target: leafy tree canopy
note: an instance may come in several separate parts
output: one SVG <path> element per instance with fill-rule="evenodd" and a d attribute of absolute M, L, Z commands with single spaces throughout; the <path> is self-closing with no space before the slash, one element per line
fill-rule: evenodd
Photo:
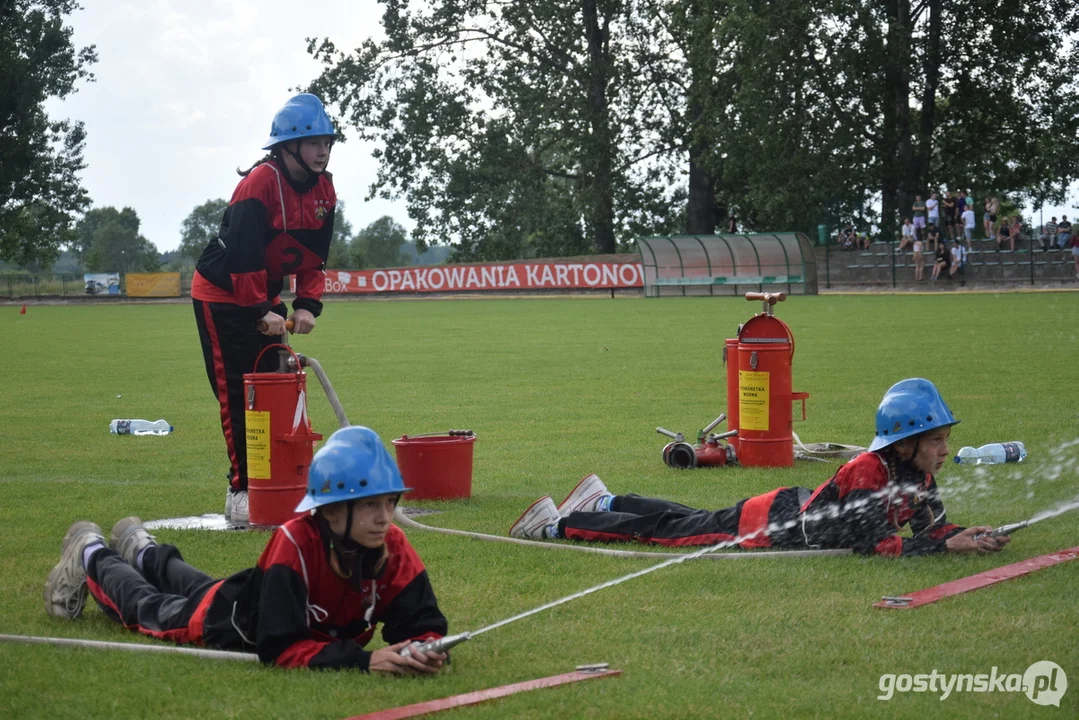
<path fill-rule="evenodd" d="M 0 0 L 0 193 L 0 260 L 37 268 L 49 267 L 58 258 L 61 248 L 72 239 L 71 230 L 74 219 L 90 202 L 76 175 L 83 167 L 84 126 L 79 122 L 50 120 L 43 105 L 50 98 L 63 98 L 74 92 L 78 80 L 93 80 L 88 68 L 97 58 L 94 46 L 76 49 L 72 43 L 72 29 L 64 25 L 64 18 L 80 7 L 72 0 Z"/>
<path fill-rule="evenodd" d="M 402 249 L 408 239 L 406 229 L 388 216 L 383 216 L 358 232 L 353 243 L 353 259 L 362 258 L 370 268 L 398 267 L 410 264 L 411 257 Z"/>
<path fill-rule="evenodd" d="M 84 259 L 87 269 L 92 272 L 153 272 L 160 269 L 160 256 L 155 246 L 139 233 L 140 222 L 134 210 L 129 207 L 119 211 L 111 206 L 90 210 L 76 228 L 77 237 L 87 239 L 84 249 Z"/>
<path fill-rule="evenodd" d="M 227 199 L 209 199 L 193 209 L 189 215 L 183 220 L 181 227 L 181 242 L 179 250 L 179 254 L 189 266 L 193 266 L 211 238 L 217 237 L 224 212 L 228 205 Z"/>
<path fill-rule="evenodd" d="M 939 0 L 606 0 L 503 2 L 444 0 L 383 0 L 383 39 L 366 41 L 352 52 L 341 52 L 329 40 L 309 40 L 310 51 L 325 67 L 309 88 L 340 109 L 346 125 L 375 144 L 380 171 L 371 194 L 405 198 L 418 251 L 439 239 L 452 243 L 455 260 L 487 260 L 614 251 L 642 234 L 711 233 L 732 213 L 747 231 L 802 230 L 850 219 L 893 225 L 898 211 L 931 188 L 955 185 L 1035 203 L 1058 201 L 1079 170 L 1079 5 L 1072 0 L 1019 3 L 973 0 L 958 8 Z"/>

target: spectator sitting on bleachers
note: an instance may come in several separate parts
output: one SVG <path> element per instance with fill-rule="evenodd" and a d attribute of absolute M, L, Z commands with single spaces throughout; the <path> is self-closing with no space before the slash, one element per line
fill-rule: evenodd
<path fill-rule="evenodd" d="M 1012 246 L 1019 245 L 1021 246 L 1024 239 L 1022 218 L 1018 215 L 1012 218 L 1011 231 L 1011 236 Z"/>
<path fill-rule="evenodd" d="M 856 234 L 853 230 L 852 226 L 849 224 L 842 230 L 841 230 L 837 238 L 837 244 L 844 250 L 852 251 L 856 249 Z"/>
<path fill-rule="evenodd" d="M 855 231 L 854 236 L 855 244 L 856 248 L 867 251 L 870 249 L 871 241 L 870 235 L 868 231 L 861 233 Z"/>
<path fill-rule="evenodd" d="M 1010 222 L 1006 218 L 1001 221 L 997 230 L 996 239 L 996 248 L 999 253 L 1002 248 L 1002 244 L 1006 242 L 1010 243 L 1010 250 L 1014 252 L 1014 240 L 1012 236 L 1012 227 Z"/>
<path fill-rule="evenodd" d="M 1067 250 L 1071 244 L 1071 239 L 1072 227 L 1065 214 L 1061 220 L 1057 227 L 1057 243 L 1060 249 Z"/>
<path fill-rule="evenodd" d="M 902 227 L 900 244 L 898 246 L 895 251 L 900 252 L 909 244 L 914 242 L 916 235 L 916 228 L 911 222 L 910 218 L 904 218 L 904 223 Z"/>
<path fill-rule="evenodd" d="M 1049 251 L 1052 245 L 1056 244 L 1058 228 L 1055 216 L 1051 218 L 1050 222 L 1043 225 L 1042 230 L 1039 236 L 1039 240 L 1042 246 L 1042 251 L 1045 252 Z"/>
<path fill-rule="evenodd" d="M 940 278 L 940 273 L 949 266 L 950 256 L 948 248 L 945 243 L 941 242 L 936 250 L 935 261 L 931 276 L 931 280 L 935 281 Z"/>
<path fill-rule="evenodd" d="M 926 233 L 926 243 L 929 245 L 931 252 L 936 252 L 938 245 L 943 241 L 941 237 L 941 232 L 935 223 L 930 222 Z"/>

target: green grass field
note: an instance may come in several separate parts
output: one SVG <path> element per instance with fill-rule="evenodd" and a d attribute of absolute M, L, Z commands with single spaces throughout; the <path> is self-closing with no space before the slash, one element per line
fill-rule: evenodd
<path fill-rule="evenodd" d="M 609 662 L 622 676 L 518 695 L 452 713 L 461 718 L 925 717 L 1075 717 L 1079 714 L 1078 561 L 914 610 L 885 612 L 870 606 L 882 596 L 909 592 L 1079 544 L 1079 511 L 1024 530 L 1001 555 L 888 559 L 845 557 L 703 561 L 668 568 L 496 630 L 458 648 L 448 670 L 436 678 L 403 679 L 279 669 L 174 656 L 0 644 L 0 717 L 339 717 L 570 671 L 580 663 Z M 385 438 L 466 426 L 478 432 L 471 500 L 405 504 L 439 509 L 427 523 L 503 535 L 526 505 L 545 493 L 559 501 L 582 475 L 595 470 L 614 491 L 669 497 L 694 506 L 721 507 L 781 485 L 817 486 L 836 466 L 807 462 L 782 470 L 732 468 L 679 472 L 662 465 L 657 424 L 691 434 L 727 408 L 721 346 L 760 304 L 718 299 L 539 299 L 329 303 L 316 332 L 293 343 L 325 367 L 353 423 L 369 424 Z M 38 306 L 0 308 L 8 375 L 0 408 L 0 633 L 149 643 L 111 623 L 92 604 L 74 624 L 46 617 L 40 593 L 70 521 L 91 518 L 105 528 L 129 513 L 149 519 L 222 511 L 226 462 L 215 400 L 207 384 L 190 305 Z M 952 447 L 1022 439 L 1030 452 L 1026 463 L 975 470 L 948 464 L 939 479 L 951 520 L 965 525 L 1015 522 L 1079 495 L 1078 293 L 926 296 L 795 297 L 777 309 L 795 333 L 794 389 L 810 392 L 807 421 L 794 427 L 805 442 L 869 443 L 875 407 L 887 386 L 909 375 L 932 378 L 963 422 L 953 430 Z M 647 561 L 552 552 L 411 531 L 409 537 L 426 563 L 451 631 L 470 630 L 651 564 Z M 1060 664 L 1072 685 L 1059 708 L 1037 706 L 1020 693 L 898 693 L 888 702 L 876 700 L 882 673 L 1019 673 L 1039 659 Z M 179 545 L 189 561 L 212 574 L 225 575 L 253 564 L 265 542 L 264 534 L 161 531 L 158 539 Z M 168 438 L 109 436 L 110 418 L 167 418 L 177 429 Z M 330 434 L 335 418 L 312 376 L 309 405 L 316 430 Z"/>

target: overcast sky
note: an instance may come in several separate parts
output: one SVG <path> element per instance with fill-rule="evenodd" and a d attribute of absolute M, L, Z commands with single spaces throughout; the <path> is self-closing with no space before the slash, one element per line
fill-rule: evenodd
<path fill-rule="evenodd" d="M 282 0 L 147 0 L 135 3 L 94 0 L 68 18 L 76 46 L 96 45 L 100 61 L 91 67 L 97 82 L 84 84 L 66 101 L 49 103 L 50 114 L 84 121 L 88 132 L 82 178 L 95 206 L 133 207 L 141 218 L 143 234 L 163 252 L 179 247 L 181 222 L 196 206 L 211 198 L 229 198 L 238 180 L 235 167 L 247 167 L 261 156 L 273 115 L 297 87 L 316 77 L 321 68 L 306 52 L 306 37 L 328 37 L 341 49 L 351 49 L 380 28 L 381 8 L 375 0 L 324 0 L 310 5 Z M 371 156 L 372 146 L 354 140 L 335 146 L 330 165 L 339 198 L 347 203 L 346 216 L 357 230 L 387 214 L 411 230 L 403 201 L 363 200 L 378 168 Z M 1045 221 L 1052 215 L 1076 215 L 1077 189 L 1074 185 L 1065 207 L 1045 208 Z M 1030 213 L 1027 219 L 1040 224 L 1038 215 Z"/>
<path fill-rule="evenodd" d="M 97 82 L 78 84 L 79 91 L 65 101 L 49 103 L 50 115 L 85 121 L 87 134 L 83 180 L 95 206 L 133 207 L 140 216 L 142 233 L 163 252 L 179 247 L 181 221 L 198 205 L 212 198 L 229 198 L 238 180 L 235 167 L 246 167 L 262 156 L 261 146 L 268 137 L 272 117 L 297 87 L 316 77 L 321 67 L 307 54 L 305 38 L 329 36 L 341 49 L 351 49 L 379 28 L 381 9 L 374 0 L 324 0 L 311 4 L 273 0 L 151 0 L 131 2 L 93 0 L 68 18 L 76 46 L 96 45 L 100 60 L 91 67 Z M 403 202 L 363 201 L 378 168 L 371 156 L 371 147 L 353 139 L 333 149 L 330 166 L 339 198 L 346 202 L 346 216 L 357 230 L 387 214 L 410 229 Z"/>

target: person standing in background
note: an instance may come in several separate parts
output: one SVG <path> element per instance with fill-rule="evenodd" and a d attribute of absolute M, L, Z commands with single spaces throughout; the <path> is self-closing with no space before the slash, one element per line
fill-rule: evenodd
<path fill-rule="evenodd" d="M 941 204 L 943 212 L 943 228 L 949 241 L 955 237 L 956 207 L 956 200 L 951 190 L 948 190 Z"/>
<path fill-rule="evenodd" d="M 209 240 L 197 263 L 191 293 L 208 379 L 220 407 L 220 420 L 230 464 L 225 507 L 226 519 L 239 524 L 248 522 L 246 431 L 243 374 L 255 371 L 255 363 L 263 349 L 279 341 L 285 333 L 287 311 L 279 296 L 288 275 L 296 276 L 296 293 L 291 318 L 295 334 L 311 333 L 321 312 L 325 277 L 324 269 L 332 238 L 337 194 L 326 170 L 336 132 L 318 97 L 304 93 L 292 97 L 273 117 L 269 139 L 262 146 L 269 153 L 246 170 L 238 170 L 241 179 L 224 214 L 218 236 Z M 263 353 L 259 371 L 273 371 L 278 361 L 274 353 Z"/>
<path fill-rule="evenodd" d="M 973 210 L 973 205 L 967 205 L 962 215 L 963 228 L 967 251 L 971 249 L 973 232 L 976 226 L 975 214 Z M 956 238 L 957 243 L 960 238 Z"/>
<path fill-rule="evenodd" d="M 928 220 L 927 221 L 929 226 L 935 226 L 939 227 L 940 221 L 940 205 L 936 192 L 932 192 L 929 198 L 925 202 Z"/>
<path fill-rule="evenodd" d="M 922 239 L 926 225 L 926 204 L 922 199 L 922 195 L 917 195 L 912 207 L 913 213 L 913 223 L 915 230 L 915 239 Z"/>
<path fill-rule="evenodd" d="M 965 224 L 963 218 L 963 214 L 966 209 L 966 197 L 962 190 L 958 190 L 956 196 L 956 219 L 955 236 L 960 238 L 964 236 L 964 230 Z"/>

